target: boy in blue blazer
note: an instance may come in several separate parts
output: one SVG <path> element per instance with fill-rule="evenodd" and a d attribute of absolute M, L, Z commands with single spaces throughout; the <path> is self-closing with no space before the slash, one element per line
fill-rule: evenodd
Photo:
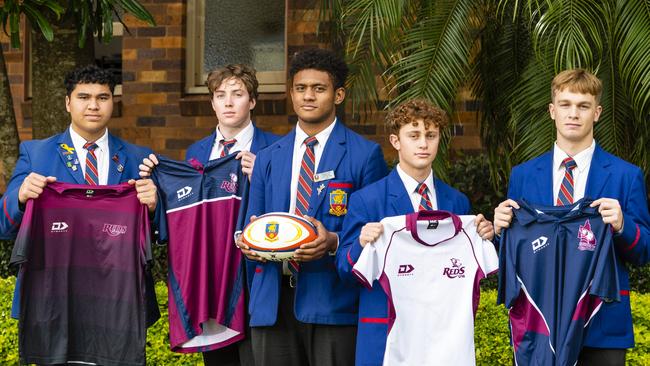
<path fill-rule="evenodd" d="M 625 365 L 626 349 L 634 346 L 632 319 L 630 305 L 628 264 L 645 265 L 650 258 L 650 220 L 643 172 L 637 167 L 603 150 L 593 139 L 593 129 L 601 114 L 600 98 L 602 93 L 602 82 L 593 74 L 581 69 L 565 70 L 556 76 L 551 84 L 552 101 L 549 105 L 549 112 L 557 128 L 556 141 L 552 150 L 536 158 L 513 168 L 509 181 L 508 198 L 495 209 L 495 227 L 497 234 L 509 226 L 513 216 L 512 210 L 520 208 L 514 200 L 524 199 L 533 204 L 549 205 L 566 205 L 585 197 L 596 199 L 591 206 L 597 206 L 604 222 L 612 225 L 618 264 L 618 274 L 621 291 L 621 302 L 604 302 L 601 309 L 591 321 L 578 364 L 583 365 Z"/>
<path fill-rule="evenodd" d="M 411 100 L 400 105 L 390 112 L 386 119 L 386 130 L 390 133 L 389 140 L 398 153 L 399 163 L 388 176 L 354 193 L 351 198 L 349 212 L 345 220 L 341 238 L 341 246 L 337 254 L 337 265 L 340 276 L 351 284 L 361 286 L 352 270 L 364 247 L 376 241 L 383 234 L 383 227 L 379 221 L 386 217 L 403 215 L 424 209 L 431 210 L 446 210 L 459 215 L 470 214 L 470 203 L 466 196 L 433 176 L 432 164 L 437 154 L 441 130 L 448 123 L 445 112 L 423 100 Z M 359 306 L 359 321 L 357 338 L 356 365 L 382 365 L 388 331 L 388 300 L 378 281 L 374 281 L 372 290 L 360 289 Z M 491 222 L 479 214 L 476 219 L 477 229 L 483 238 L 491 240 L 494 234 Z"/>
<path fill-rule="evenodd" d="M 353 365 L 357 315 L 357 288 L 343 283 L 337 274 L 335 262 L 343 220 L 350 212 L 347 203 L 351 193 L 385 176 L 387 170 L 381 149 L 378 144 L 369 141 L 347 128 L 336 118 L 336 106 L 343 102 L 345 95 L 344 86 L 348 70 L 345 62 L 329 50 L 311 49 L 294 55 L 290 68 L 291 94 L 294 110 L 298 117 L 296 128 L 271 146 L 259 152 L 252 177 L 247 218 L 254 220 L 256 216 L 275 211 L 295 213 L 308 218 L 317 228 L 319 238 L 296 251 L 295 262 L 287 263 L 263 262 L 238 239 L 238 244 L 246 256 L 257 263 L 252 281 L 249 309 L 252 341 L 256 365 L 338 365 Z"/>
<path fill-rule="evenodd" d="M 251 112 L 255 107 L 258 96 L 258 82 L 255 69 L 249 66 L 241 64 L 231 64 L 215 69 L 209 73 L 206 82 L 211 98 L 211 104 L 217 119 L 217 125 L 213 133 L 191 145 L 186 152 L 185 160 L 195 159 L 204 165 L 210 161 L 237 152 L 236 158 L 241 160 L 242 170 L 250 179 L 258 151 L 278 140 L 279 136 L 264 131 L 256 127 L 251 120 Z M 228 366 L 253 365 L 253 357 L 250 347 L 250 337 L 245 340 L 213 351 L 203 353 L 204 362 L 206 366 Z M 155 155 L 150 155 L 141 166 L 141 176 L 148 177 L 158 161 Z M 247 278 L 250 288 L 250 282 L 255 265 L 247 262 Z"/>
<path fill-rule="evenodd" d="M 151 179 L 138 179 L 138 163 L 152 151 L 148 148 L 133 145 L 110 134 L 107 128 L 113 109 L 113 93 L 116 82 L 110 72 L 91 65 L 74 70 L 65 77 L 67 92 L 65 103 L 71 118 L 70 127 L 64 132 L 42 140 L 32 140 L 21 143 L 19 157 L 5 194 L 2 198 L 2 213 L 0 217 L 0 237 L 11 238 L 15 237 L 20 226 L 27 200 L 37 198 L 47 184 L 56 181 L 81 184 L 116 184 L 127 181 L 135 185 L 140 202 L 146 205 L 153 214 L 157 201 L 156 188 Z M 91 165 L 97 169 L 87 169 L 87 159 L 93 159 Z"/>

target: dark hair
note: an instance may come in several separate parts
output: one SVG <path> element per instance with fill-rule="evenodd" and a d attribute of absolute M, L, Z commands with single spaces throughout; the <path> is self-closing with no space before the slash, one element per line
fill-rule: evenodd
<path fill-rule="evenodd" d="M 112 95 L 113 94 L 116 83 L 114 75 L 109 71 L 92 64 L 74 69 L 67 74 L 64 80 L 67 96 L 70 96 L 72 92 L 78 84 L 95 84 L 108 85 Z"/>
<path fill-rule="evenodd" d="M 333 80 L 334 87 L 338 89 L 345 86 L 348 73 L 348 67 L 343 59 L 330 50 L 314 48 L 294 54 L 289 71 L 290 80 L 293 81 L 294 76 L 302 70 L 311 69 L 327 72 Z"/>
<path fill-rule="evenodd" d="M 241 64 L 231 64 L 218 68 L 210 72 L 207 78 L 206 82 L 211 98 L 214 93 L 225 80 L 233 78 L 237 79 L 246 87 L 251 100 L 257 100 L 258 94 L 258 88 L 259 84 L 256 78 L 256 70 L 252 67 Z"/>

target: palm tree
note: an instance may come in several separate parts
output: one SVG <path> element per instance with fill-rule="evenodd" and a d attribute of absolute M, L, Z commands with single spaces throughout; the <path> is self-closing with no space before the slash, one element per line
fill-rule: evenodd
<path fill-rule="evenodd" d="M 650 0 L 431 0 L 337 0 L 324 5 L 324 16 L 335 24 L 340 36 L 346 40 L 346 52 L 351 65 L 350 94 L 358 106 L 376 106 L 380 91 L 389 97 L 391 105 L 414 97 L 426 98 L 452 113 L 458 89 L 468 86 L 482 101 L 482 138 L 491 162 L 493 184 L 498 185 L 504 183 L 511 166 L 540 154 L 550 148 L 556 135 L 547 111 L 550 100 L 550 81 L 557 72 L 568 68 L 581 67 L 593 71 L 603 80 L 605 89 L 602 101 L 604 112 L 596 126 L 596 139 L 606 149 L 646 169 L 650 168 L 650 154 L 646 148 L 650 138 L 650 59 L 646 56 L 650 47 Z M 445 173 L 440 165 L 436 172 Z"/>

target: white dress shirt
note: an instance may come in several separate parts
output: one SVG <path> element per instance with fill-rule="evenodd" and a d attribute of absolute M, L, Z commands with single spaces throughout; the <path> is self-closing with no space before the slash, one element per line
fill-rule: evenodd
<path fill-rule="evenodd" d="M 295 213 L 297 189 L 302 159 L 306 149 L 306 145 L 304 144 L 304 140 L 309 137 L 300 127 L 299 125 L 296 125 L 296 133 L 292 158 L 292 170 L 290 190 L 290 213 Z M 333 123 L 322 131 L 315 135 L 318 142 L 314 147 L 315 159 L 314 173 L 318 172 L 319 162 L 323 153 L 326 144 L 338 120 L 335 119 Z"/>
<path fill-rule="evenodd" d="M 250 123 L 232 138 L 236 140 L 236 143 L 229 149 L 229 153 L 233 153 L 239 151 L 250 151 L 251 146 L 254 134 L 254 128 L 252 122 L 248 122 Z M 222 140 L 232 140 L 230 139 L 225 139 L 217 126 L 216 129 L 216 137 L 210 155 L 209 160 L 213 160 L 219 158 L 223 149 L 223 145 L 219 142 Z"/>
<path fill-rule="evenodd" d="M 419 211 L 419 207 L 422 197 L 418 191 L 418 187 L 421 182 L 419 182 L 405 172 L 398 163 L 396 167 L 399 176 L 402 181 L 411 201 L 413 207 L 415 212 Z M 432 170 L 427 178 L 424 181 L 424 182 L 428 189 L 428 196 L 432 206 L 432 210 L 437 210 L 437 201 Z"/>
<path fill-rule="evenodd" d="M 594 151 L 595 151 L 595 140 L 592 140 L 592 144 L 586 149 L 580 152 L 572 157 L 576 163 L 576 166 L 573 170 L 573 179 L 574 183 L 573 200 L 575 202 L 583 198 L 585 194 L 587 180 Z M 570 156 L 559 147 L 556 142 L 554 145 L 553 160 L 553 203 L 556 203 L 561 185 L 565 174 L 565 168 L 562 164 L 562 160 Z M 591 197 L 595 199 L 596 197 Z"/>
<path fill-rule="evenodd" d="M 104 134 L 98 139 L 93 142 L 99 146 L 94 151 L 97 161 L 97 165 L 99 185 L 106 185 L 108 181 L 108 177 L 110 158 L 110 154 L 108 144 L 108 131 L 106 128 Z M 78 159 L 79 165 L 81 168 L 82 175 L 85 175 L 87 150 L 83 147 L 87 141 L 77 133 L 70 126 L 69 130 L 75 151 Z"/>

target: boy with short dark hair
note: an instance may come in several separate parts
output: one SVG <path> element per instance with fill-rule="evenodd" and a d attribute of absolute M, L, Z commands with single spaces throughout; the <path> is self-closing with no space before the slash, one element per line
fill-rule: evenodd
<path fill-rule="evenodd" d="M 251 219 L 269 212 L 289 212 L 305 217 L 317 227 L 318 238 L 301 246 L 295 253 L 295 262 L 287 263 L 263 262 L 239 240 L 238 244 L 249 259 L 257 261 L 252 281 L 249 311 L 251 316 L 252 340 L 256 365 L 332 365 L 353 365 L 357 315 L 357 289 L 342 282 L 336 273 L 334 256 L 338 249 L 340 232 L 344 218 L 349 212 L 346 202 L 351 193 L 385 176 L 386 168 L 381 148 L 347 128 L 336 117 L 336 106 L 344 101 L 347 70 L 345 62 L 331 51 L 313 48 L 294 55 L 290 69 L 291 97 L 298 120 L 295 130 L 259 153 L 251 182 L 247 218 Z"/>

